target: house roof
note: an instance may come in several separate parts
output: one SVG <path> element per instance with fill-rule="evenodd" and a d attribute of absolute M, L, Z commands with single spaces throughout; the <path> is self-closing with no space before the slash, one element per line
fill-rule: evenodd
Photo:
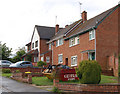
<path fill-rule="evenodd" d="M 96 16 L 88 20 L 81 24 L 79 24 L 79 26 L 75 29 L 74 30 L 74 31 L 69 34 L 65 39 L 66 40 L 73 37 L 84 33 L 88 31 L 94 29 L 92 28 L 97 28 L 98 25 L 108 16 L 120 5 L 118 5 L 114 7 Z"/>
<path fill-rule="evenodd" d="M 75 22 L 70 25 L 69 25 L 65 28 L 58 29 L 60 30 L 55 34 L 56 35 L 52 37 L 48 43 L 58 39 L 62 37 L 67 33 L 69 33 L 70 30 L 73 29 L 74 26 L 78 24 L 81 20 L 79 20 Z"/>
<path fill-rule="evenodd" d="M 41 39 L 49 39 L 55 35 L 55 27 L 51 27 L 41 26 L 35 25 L 36 28 Z"/>

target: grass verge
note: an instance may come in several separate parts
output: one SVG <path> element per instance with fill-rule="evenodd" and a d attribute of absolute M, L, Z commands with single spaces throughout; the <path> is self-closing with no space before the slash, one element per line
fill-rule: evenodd
<path fill-rule="evenodd" d="M 44 86 L 49 85 L 53 85 L 53 81 L 49 79 L 46 77 L 32 77 L 32 83 L 37 85 L 38 86 Z M 117 77 L 109 76 L 101 75 L 101 80 L 100 84 L 113 83 L 118 83 Z M 66 82 L 60 81 L 60 83 L 69 83 L 80 84 L 80 83 L 79 79 L 78 81 L 68 81 Z"/>
<path fill-rule="evenodd" d="M 13 74 L 11 73 L 2 73 L 3 78 L 4 77 L 8 77 L 8 78 Z"/>

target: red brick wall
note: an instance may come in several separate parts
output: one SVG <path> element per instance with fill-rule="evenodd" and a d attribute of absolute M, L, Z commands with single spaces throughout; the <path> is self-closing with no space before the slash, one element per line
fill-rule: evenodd
<path fill-rule="evenodd" d="M 45 43 L 49 40 L 41 39 L 40 40 L 40 53 L 44 53 L 44 52 L 48 51 L 48 45 Z"/>
<path fill-rule="evenodd" d="M 114 55 L 118 56 L 118 9 L 116 9 L 113 13 L 106 18 L 98 27 L 96 30 L 96 59 L 100 64 L 103 70 L 109 69 L 108 68 L 108 57 Z"/>
<path fill-rule="evenodd" d="M 112 93 L 112 94 L 120 92 L 119 90 L 120 86 L 120 85 L 115 84 L 117 85 L 107 84 L 71 84 L 73 83 L 69 84 L 71 83 L 67 84 L 69 83 L 60 84 L 58 80 L 57 83 L 54 79 L 54 87 L 55 85 L 58 89 L 63 90 L 65 90 L 75 92 L 79 92 L 80 94 L 83 93 L 82 94 L 84 93 L 83 92 L 87 92 L 83 94 L 100 94 Z"/>
<path fill-rule="evenodd" d="M 79 36 L 80 37 L 79 40 L 80 40 L 78 45 L 72 46 L 73 47 L 69 47 L 69 40 L 65 41 L 64 40 L 64 44 L 60 46 L 56 47 L 56 42 L 54 42 L 53 51 L 53 62 L 54 64 L 58 64 L 58 54 L 63 54 L 63 64 L 65 64 L 65 59 L 67 56 L 68 60 L 68 66 L 71 66 L 71 56 L 73 56 L 77 55 L 77 64 L 78 62 L 78 65 L 81 60 L 81 51 L 90 50 L 96 49 L 95 48 L 95 43 L 94 45 L 95 40 L 93 40 L 89 41 L 89 32 L 88 32 L 84 34 Z M 88 59 L 86 52 L 84 55 L 84 59 Z"/>
<path fill-rule="evenodd" d="M 40 59 L 42 57 L 44 57 L 44 63 L 45 61 L 47 64 L 45 67 L 48 67 L 49 64 L 53 65 L 52 64 L 52 51 L 49 51 L 49 52 L 41 56 L 40 55 Z M 46 61 L 46 57 L 50 57 L 50 61 L 51 62 L 47 63 Z"/>

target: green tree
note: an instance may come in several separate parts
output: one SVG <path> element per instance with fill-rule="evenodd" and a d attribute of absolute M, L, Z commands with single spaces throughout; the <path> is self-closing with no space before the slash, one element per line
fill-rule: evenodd
<path fill-rule="evenodd" d="M 18 52 L 17 50 L 16 54 L 12 59 L 13 62 L 16 62 L 21 61 L 21 57 L 26 53 L 25 51 L 25 47 L 21 47 L 23 48 L 18 48 Z"/>
<path fill-rule="evenodd" d="M 12 52 L 12 48 L 7 47 L 6 44 L 7 43 L 1 44 L 0 42 L 0 52 L 1 56 L 0 57 L 1 58 L 4 60 L 10 60 L 10 56 Z M 3 54 L 1 54 L 1 53 L 2 53 Z"/>

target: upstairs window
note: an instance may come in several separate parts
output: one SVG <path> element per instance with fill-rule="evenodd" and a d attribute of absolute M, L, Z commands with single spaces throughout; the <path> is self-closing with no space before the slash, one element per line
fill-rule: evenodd
<path fill-rule="evenodd" d="M 49 45 L 49 50 L 51 50 L 51 42 Z"/>
<path fill-rule="evenodd" d="M 35 42 L 35 47 L 38 47 L 38 41 Z"/>
<path fill-rule="evenodd" d="M 58 64 L 63 63 L 63 54 L 59 54 L 58 57 Z"/>
<path fill-rule="evenodd" d="M 63 45 L 63 38 L 61 38 L 57 40 L 56 43 L 56 47 L 62 45 Z"/>
<path fill-rule="evenodd" d="M 79 36 L 75 37 L 69 40 L 69 47 L 79 44 Z"/>
<path fill-rule="evenodd" d="M 89 31 L 89 40 L 91 40 L 95 39 L 95 30 L 91 30 L 93 31 Z"/>
<path fill-rule="evenodd" d="M 34 48 L 34 43 L 32 43 L 32 48 Z"/>

